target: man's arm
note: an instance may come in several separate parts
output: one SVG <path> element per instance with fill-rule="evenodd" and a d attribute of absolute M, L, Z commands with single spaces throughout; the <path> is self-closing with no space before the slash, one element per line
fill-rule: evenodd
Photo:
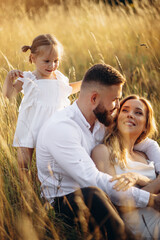
<path fill-rule="evenodd" d="M 155 171 L 160 174 L 160 148 L 157 142 L 149 138 L 146 139 L 140 143 L 135 146 L 135 150 L 138 150 L 143 152 L 148 156 L 149 160 L 153 161 L 155 165 Z"/>
<path fill-rule="evenodd" d="M 120 191 L 119 192 L 113 189 L 113 186 L 115 183 L 108 181 L 112 178 L 110 175 L 103 173 L 98 170 L 90 157 L 85 149 L 81 143 L 83 140 L 81 130 L 75 122 L 71 120 L 67 122 L 67 124 L 65 120 L 53 125 L 51 130 L 50 127 L 47 131 L 45 136 L 50 136 L 45 140 L 45 144 L 47 147 L 50 153 L 56 161 L 59 166 L 65 171 L 67 175 L 71 177 L 79 184 L 80 188 L 91 186 L 95 186 L 103 190 L 111 199 L 116 205 L 130 205 L 138 207 L 146 207 L 149 201 L 150 195 L 148 192 L 132 187 L 128 190 L 124 192 Z"/>

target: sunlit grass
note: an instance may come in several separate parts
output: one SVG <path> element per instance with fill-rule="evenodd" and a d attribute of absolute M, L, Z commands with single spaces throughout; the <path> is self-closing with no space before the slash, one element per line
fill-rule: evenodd
<path fill-rule="evenodd" d="M 84 0 L 78 8 L 69 2 L 67 8 L 61 5 L 48 6 L 45 8 L 37 9 L 38 14 L 35 14 L 33 8 L 31 12 L 28 5 L 27 13 L 24 4 L 2 4 L 0 12 L 0 116 L 1 120 L 0 125 L 0 194 L 1 192 L 0 205 L 1 210 L 0 219 L 0 239 L 19 239 L 30 240 L 31 235 L 33 240 L 42 239 L 65 239 L 70 232 L 70 240 L 81 238 L 79 231 L 71 233 L 71 228 L 66 232 L 66 226 L 59 226 L 61 225 L 54 216 L 54 210 L 45 206 L 40 198 L 40 185 L 37 178 L 37 173 L 34 159 L 29 177 L 24 183 L 20 181 L 17 168 L 16 151 L 12 146 L 12 144 L 18 113 L 18 106 L 21 100 L 21 95 L 15 100 L 10 102 L 2 96 L 1 89 L 7 72 L 13 68 L 23 70 L 33 70 L 34 66 L 29 63 L 28 59 L 29 53 L 22 53 L 20 48 L 24 45 L 30 45 L 34 37 L 43 33 L 53 33 L 63 45 L 65 53 L 59 69 L 73 81 L 82 79 L 85 71 L 93 64 L 103 62 L 110 64 L 120 70 L 127 77 L 127 83 L 124 87 L 124 95 L 131 93 L 141 94 L 151 100 L 154 108 L 159 129 L 160 115 L 159 117 L 160 107 L 159 101 L 160 77 L 160 23 L 159 5 L 158 0 L 156 8 L 146 3 L 149 1 L 142 1 L 141 6 L 134 4 L 135 10 L 132 6 L 113 8 L 107 5 L 90 3 Z M 84 239 L 91 239 L 89 233 Z M 81 228 L 87 231 L 86 225 Z M 156 139 L 160 142 L 159 135 Z"/>

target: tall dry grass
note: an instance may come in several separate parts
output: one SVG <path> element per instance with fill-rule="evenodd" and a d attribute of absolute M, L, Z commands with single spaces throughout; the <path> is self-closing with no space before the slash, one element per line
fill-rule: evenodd
<path fill-rule="evenodd" d="M 16 151 L 12 146 L 12 142 L 14 134 L 18 112 L 18 106 L 21 100 L 21 95 L 15 100 L 11 102 L 3 98 L 1 89 L 7 72 L 13 68 L 23 70 L 32 70 L 35 68 L 28 62 L 28 54 L 21 53 L 21 46 L 31 44 L 34 37 L 42 33 L 53 33 L 64 46 L 65 54 L 60 66 L 60 70 L 69 77 L 71 81 L 82 79 L 85 71 L 93 64 L 101 62 L 107 63 L 119 69 L 127 77 L 127 83 L 124 88 L 124 95 L 131 93 L 141 94 L 151 100 L 154 108 L 158 126 L 159 127 L 160 118 L 159 114 L 160 110 L 159 98 L 160 80 L 160 23 L 160 5 L 158 1 L 155 2 L 156 7 L 148 4 L 148 1 L 141 1 L 141 6 L 135 0 L 134 8 L 129 5 L 126 9 L 124 6 L 111 8 L 110 6 L 101 4 L 94 4 L 84 0 L 78 7 L 68 2 L 67 8 L 62 5 L 46 5 L 46 8 L 31 9 L 24 6 L 22 1 L 13 2 L 11 0 L 7 3 L 2 1 L 0 12 L 0 116 L 1 120 L 0 125 L 0 205 L 1 212 L 0 217 L 0 239 L 22 239 L 26 240 L 35 239 L 66 239 L 69 233 L 69 239 L 84 239 L 84 235 L 80 236 L 79 231 L 72 231 L 58 222 L 54 215 L 54 210 L 45 206 L 40 198 L 40 186 L 38 181 L 34 157 L 28 182 L 27 178 L 22 184 L 19 178 L 17 168 Z M 90 233 L 85 233 L 85 239 L 91 239 Z M 87 232 L 86 225 L 82 228 Z M 160 142 L 159 135 L 156 140 Z"/>

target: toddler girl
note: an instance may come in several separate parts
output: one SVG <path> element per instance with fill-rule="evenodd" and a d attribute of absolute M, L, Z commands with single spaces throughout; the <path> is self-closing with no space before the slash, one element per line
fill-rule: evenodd
<path fill-rule="evenodd" d="M 75 93 L 79 91 L 81 85 L 81 81 L 69 84 L 68 78 L 64 76 L 61 72 L 57 70 L 62 51 L 62 47 L 55 37 L 48 34 L 37 36 L 33 41 L 31 46 L 23 46 L 21 51 L 25 52 L 29 49 L 31 52 L 29 57 L 29 61 L 35 65 L 35 69 L 33 72 L 29 71 L 22 72 L 18 70 L 13 70 L 9 72 L 5 80 L 3 88 L 3 94 L 9 98 L 13 97 L 23 89 L 24 96 L 19 109 L 19 113 L 18 120 L 13 143 L 13 147 L 18 147 L 17 155 L 19 166 L 23 169 L 27 170 L 31 162 L 32 158 L 33 151 L 36 145 L 37 136 L 40 128 L 43 124 L 54 112 L 63 108 L 70 104 L 68 97 L 71 93 Z"/>

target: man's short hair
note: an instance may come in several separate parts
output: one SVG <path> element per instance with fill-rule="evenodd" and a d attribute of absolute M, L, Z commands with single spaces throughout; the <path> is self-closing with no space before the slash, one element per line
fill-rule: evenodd
<path fill-rule="evenodd" d="M 93 83 L 94 84 L 96 83 L 101 85 L 108 86 L 122 84 L 124 84 L 126 80 L 125 79 L 120 72 L 111 66 L 106 64 L 97 64 L 93 66 L 85 73 L 82 84 L 82 88 Z"/>

